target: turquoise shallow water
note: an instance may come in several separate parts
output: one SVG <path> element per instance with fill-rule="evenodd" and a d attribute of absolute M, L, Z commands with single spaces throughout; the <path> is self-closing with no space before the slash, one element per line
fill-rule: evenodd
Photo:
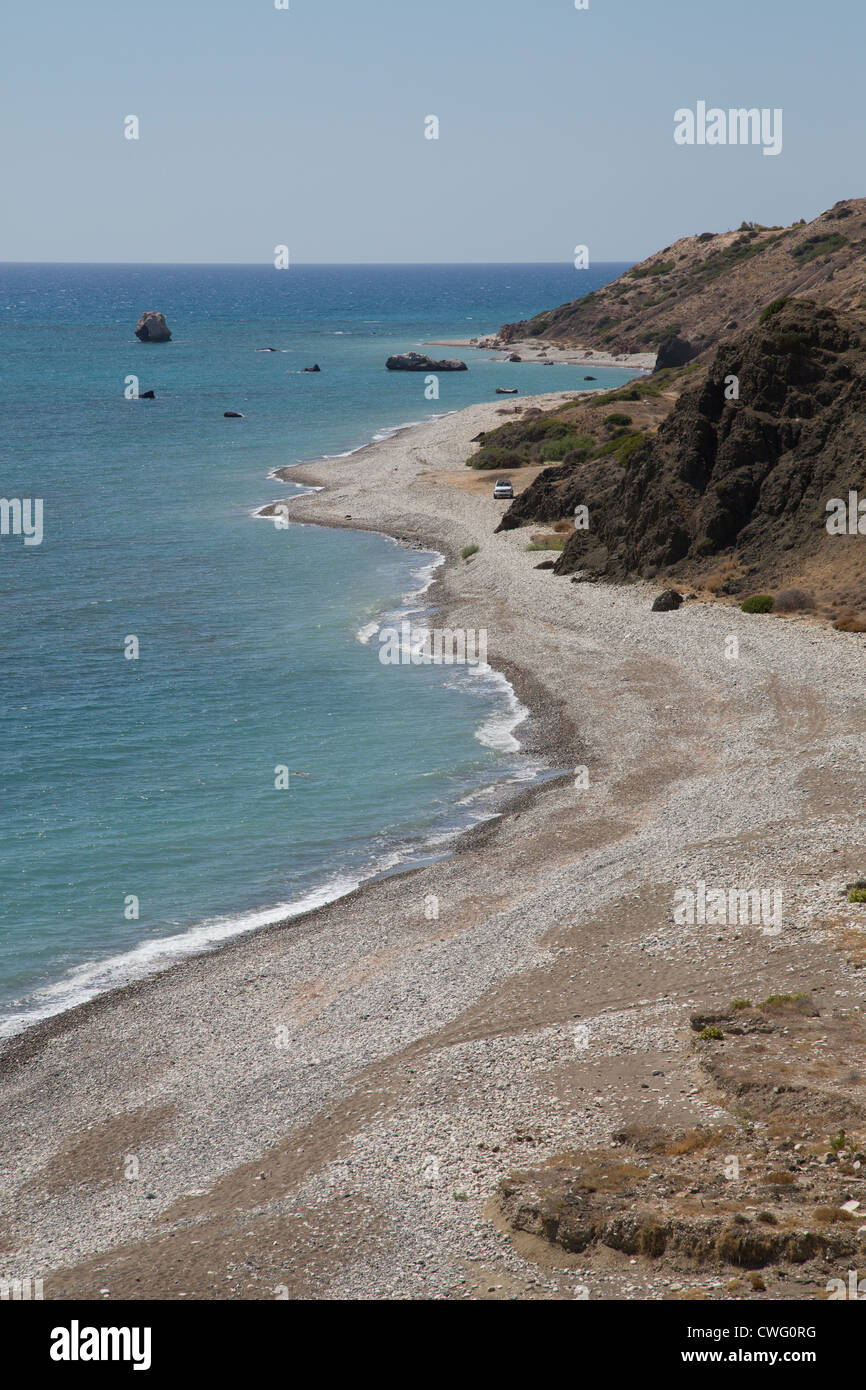
<path fill-rule="evenodd" d="M 344 891 L 367 876 L 444 846 L 457 829 L 485 813 L 487 787 L 536 772 L 515 749 L 516 700 L 502 678 L 449 668 L 384 667 L 358 634 L 378 616 L 418 611 L 436 559 L 370 534 L 290 526 L 286 531 L 253 519 L 255 508 L 287 490 L 268 478 L 275 467 L 358 448 L 381 431 L 491 397 L 503 374 L 483 354 L 465 353 L 471 371 L 440 377 L 440 401 L 425 401 L 423 376 L 386 373 L 384 357 L 438 337 L 474 336 L 578 294 L 575 270 L 559 266 L 329 267 L 178 267 L 0 266 L 1 495 L 44 499 L 44 539 L 38 547 L 0 536 L 0 709 L 0 1026 L 8 1031 L 187 952 Z M 584 368 L 509 366 L 508 381 L 528 392 L 584 388 Z M 163 310 L 175 336 L 168 345 L 139 345 L 132 329 L 148 307 Z M 583 274 L 578 289 L 586 293 L 622 271 L 612 264 Z M 123 398 L 129 373 L 158 396 L 152 404 Z M 600 385 L 626 380 L 627 372 L 594 370 Z M 275 767 L 291 768 L 288 789 L 275 789 Z M 140 658 L 124 659 L 124 640 L 136 636 Z M 243 421 L 222 419 L 226 408 L 244 412 Z"/>

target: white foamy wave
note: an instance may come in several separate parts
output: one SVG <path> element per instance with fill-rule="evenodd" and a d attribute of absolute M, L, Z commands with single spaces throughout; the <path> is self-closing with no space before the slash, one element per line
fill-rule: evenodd
<path fill-rule="evenodd" d="M 53 984 L 35 992 L 24 1002 L 28 1006 L 0 1021 L 0 1038 L 11 1036 L 44 1019 L 86 1002 L 98 995 L 148 976 L 186 957 L 203 953 L 230 939 L 317 908 L 348 894 L 360 885 L 361 878 L 344 876 L 332 879 L 298 899 L 231 917 L 212 919 L 176 935 L 147 941 L 132 949 L 100 961 L 85 962 Z"/>
<path fill-rule="evenodd" d="M 445 563 L 445 556 L 440 553 L 436 552 L 431 560 L 412 572 L 412 578 L 419 580 L 419 587 L 403 595 L 401 600 L 405 604 L 413 604 L 425 594 L 435 580 L 437 569 Z"/>
<path fill-rule="evenodd" d="M 527 715 L 525 710 L 516 715 L 510 711 L 489 716 L 476 730 L 474 736 L 482 745 L 501 752 L 519 752 L 520 744 L 513 731 Z"/>
<path fill-rule="evenodd" d="M 380 625 L 379 621 L 372 621 L 359 628 L 356 634 L 356 639 L 363 645 L 367 645 L 375 634 L 379 631 Z"/>
<path fill-rule="evenodd" d="M 529 710 L 519 700 L 511 684 L 504 675 L 486 664 L 475 666 L 467 666 L 465 670 L 468 677 L 490 687 L 504 698 L 505 706 L 487 717 L 475 731 L 474 737 L 485 746 L 501 752 L 517 752 L 521 746 L 513 731 L 529 716 Z"/>

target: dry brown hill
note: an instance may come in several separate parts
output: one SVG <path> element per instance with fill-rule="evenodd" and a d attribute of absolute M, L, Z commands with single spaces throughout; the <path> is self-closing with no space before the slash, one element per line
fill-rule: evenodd
<path fill-rule="evenodd" d="M 866 198 L 842 200 L 810 223 L 799 223 L 787 228 L 743 224 L 738 231 L 687 236 L 637 265 L 609 285 L 578 300 L 541 313 L 527 321 L 503 326 L 498 339 L 503 344 L 534 337 L 574 346 L 601 348 L 614 352 L 637 352 L 662 347 L 661 365 L 676 365 L 732 334 L 754 326 L 767 303 L 779 297 L 807 297 L 824 306 L 850 312 L 866 310 Z M 690 346 L 679 358 L 665 358 L 664 342 L 678 337 Z"/>

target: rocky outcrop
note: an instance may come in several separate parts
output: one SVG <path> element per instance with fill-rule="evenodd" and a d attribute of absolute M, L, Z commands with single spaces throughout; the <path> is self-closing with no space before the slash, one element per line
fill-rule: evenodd
<path fill-rule="evenodd" d="M 683 391 L 655 433 L 624 435 L 625 452 L 617 452 L 617 439 L 587 457 L 543 470 L 501 519 L 501 529 L 571 516 L 578 505 L 588 508 L 589 526 L 570 535 L 555 572 L 613 579 L 701 574 L 724 554 L 736 559 L 737 573 L 723 593 L 759 592 L 759 583 L 774 585 L 810 565 L 836 568 L 844 558 L 844 542 L 826 532 L 827 502 L 855 491 L 866 497 L 866 326 L 862 320 L 800 299 L 769 306 L 763 324 L 720 346 L 704 371 L 682 380 Z"/>
<path fill-rule="evenodd" d="M 146 311 L 140 318 L 135 331 L 136 337 L 142 342 L 149 342 L 153 343 L 170 341 L 171 333 L 161 312 Z"/>
<path fill-rule="evenodd" d="M 654 369 L 656 372 L 667 369 L 680 367 L 686 364 L 699 354 L 699 348 L 685 339 L 675 335 L 664 339 L 659 348 Z"/>
<path fill-rule="evenodd" d="M 458 360 L 443 360 L 437 361 L 425 355 L 414 352 L 390 356 L 386 362 L 386 369 L 393 371 L 423 371 L 427 372 L 464 371 L 468 369 L 465 362 Z"/>
<path fill-rule="evenodd" d="M 762 326 L 719 348 L 704 380 L 684 391 L 655 436 L 632 455 L 624 468 L 587 468 L 580 487 L 595 529 L 572 536 L 556 568 L 559 574 L 585 567 L 608 577 L 651 576 L 657 569 L 704 560 L 734 546 L 754 575 L 791 552 L 812 553 L 827 542 L 825 502 L 866 484 L 866 350 L 861 322 L 810 302 L 792 300 L 771 312 Z"/>
<path fill-rule="evenodd" d="M 744 999 L 691 1016 L 693 1061 L 705 1097 L 712 1099 L 716 1119 L 687 1130 L 667 1126 L 663 1102 L 654 1116 L 635 1120 L 611 1134 L 608 1148 L 580 1150 L 502 1179 L 496 1199 L 506 1226 L 521 1239 L 527 1234 L 583 1258 L 582 1269 L 606 1268 L 610 1249 L 653 1265 L 666 1276 L 695 1270 L 764 1271 L 766 1279 L 749 1280 L 753 1292 L 783 1293 L 799 1267 L 809 1264 L 816 1283 L 828 1288 L 823 1261 L 862 1260 L 864 1154 L 856 1136 L 863 1124 L 866 1081 L 849 1063 L 864 1047 L 864 1023 L 854 1010 L 820 1015 L 811 996 L 782 994 L 755 1005 Z M 814 1066 L 812 1049 L 821 1046 L 821 1067 Z M 729 1290 L 747 1293 L 746 1283 Z"/>
<path fill-rule="evenodd" d="M 676 611 L 681 605 L 683 601 L 683 596 L 676 590 L 671 588 L 665 590 L 657 596 L 652 605 L 651 611 L 656 612 L 667 612 Z"/>

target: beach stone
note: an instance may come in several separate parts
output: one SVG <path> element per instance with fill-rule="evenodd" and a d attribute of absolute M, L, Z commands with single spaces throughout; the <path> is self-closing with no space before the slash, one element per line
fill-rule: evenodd
<path fill-rule="evenodd" d="M 166 342 L 171 340 L 171 333 L 161 312 L 147 311 L 142 314 L 135 331 L 136 337 L 143 342 Z"/>
<path fill-rule="evenodd" d="M 667 589 L 660 594 L 653 603 L 651 611 L 658 612 L 667 612 L 677 610 L 683 602 L 683 597 L 679 592 L 674 589 Z"/>
<path fill-rule="evenodd" d="M 414 352 L 390 356 L 386 361 L 386 368 L 390 370 L 413 371 L 464 371 L 468 369 L 465 362 L 454 359 L 437 361 L 425 355 Z"/>

